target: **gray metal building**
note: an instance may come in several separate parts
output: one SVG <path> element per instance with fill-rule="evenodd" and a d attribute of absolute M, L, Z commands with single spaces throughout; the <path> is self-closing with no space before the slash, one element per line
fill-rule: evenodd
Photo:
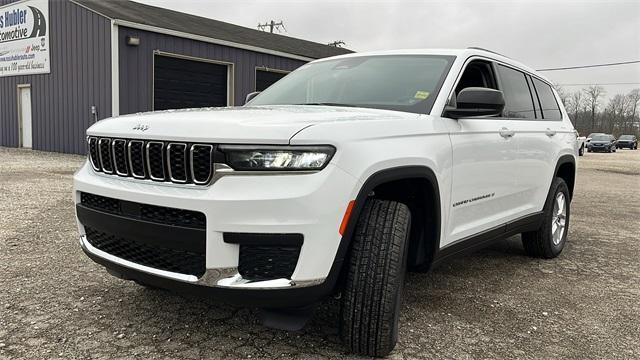
<path fill-rule="evenodd" d="M 214 20 L 127 1 L 65 0 L 0 0 L 0 146 L 29 147 L 39 150 L 73 153 L 85 153 L 85 129 L 94 122 L 107 117 L 142 111 L 192 107 L 242 105 L 246 94 L 263 89 L 292 70 L 311 60 L 351 52 L 343 49 L 276 34 L 272 34 Z M 42 61 L 26 60 L 41 56 L 45 49 L 48 53 Z M 26 48 L 11 45 L 28 41 Z M 23 33 L 26 39 L 13 39 Z M 21 27 L 34 30 L 21 32 Z M 4 58 L 7 67 L 2 68 Z"/>

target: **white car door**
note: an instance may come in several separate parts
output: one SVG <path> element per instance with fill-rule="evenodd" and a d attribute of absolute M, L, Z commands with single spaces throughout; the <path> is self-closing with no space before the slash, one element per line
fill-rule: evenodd
<path fill-rule="evenodd" d="M 445 246 L 504 224 L 511 217 L 513 210 L 518 204 L 515 199 L 517 195 L 516 186 L 517 182 L 516 145 L 513 138 L 512 120 L 505 118 L 486 117 L 482 118 L 444 119 L 449 128 L 452 147 L 452 165 L 451 200 L 449 211 L 449 219 L 446 230 L 447 235 L 441 245 Z M 493 66 L 488 61 L 471 61 L 465 68 L 456 88 L 456 92 L 465 87 L 496 87 Z"/>

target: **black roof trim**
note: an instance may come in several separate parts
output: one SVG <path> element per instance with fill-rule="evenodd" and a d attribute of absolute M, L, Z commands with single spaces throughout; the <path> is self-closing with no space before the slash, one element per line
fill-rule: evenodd
<path fill-rule="evenodd" d="M 273 34 L 220 21 L 130 1 L 120 0 L 70 0 L 75 3 L 109 19 L 122 21 L 185 33 L 228 42 L 264 49 L 307 58 L 315 59 L 351 53 L 349 49 L 335 47 L 318 43 L 277 34 Z"/>

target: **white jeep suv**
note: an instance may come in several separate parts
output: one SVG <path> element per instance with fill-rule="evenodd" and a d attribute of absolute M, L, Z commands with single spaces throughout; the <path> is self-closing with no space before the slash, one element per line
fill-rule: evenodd
<path fill-rule="evenodd" d="M 299 327 L 309 312 L 301 310 L 330 295 L 341 295 L 341 335 L 352 352 L 380 357 L 391 352 L 396 342 L 405 269 L 426 270 L 455 255 L 487 245 L 494 240 L 521 233 L 526 254 L 543 258 L 558 257 L 566 242 L 576 166 L 576 134 L 563 107 L 548 80 L 514 60 L 486 50 L 472 48 L 461 50 L 411 50 L 352 54 L 319 60 L 303 66 L 254 97 L 244 107 L 155 112 L 123 116 L 98 122 L 87 131 L 89 159 L 74 176 L 74 193 L 82 250 L 116 276 L 150 286 L 205 293 L 229 302 L 268 309 L 267 324 L 278 327 Z"/>

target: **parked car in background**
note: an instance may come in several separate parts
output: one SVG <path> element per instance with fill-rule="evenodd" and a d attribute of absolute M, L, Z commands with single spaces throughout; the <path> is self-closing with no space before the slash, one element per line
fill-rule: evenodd
<path fill-rule="evenodd" d="M 628 148 L 632 150 L 634 150 L 638 148 L 638 141 L 636 136 L 634 135 L 621 135 L 617 143 L 617 148 Z"/>
<path fill-rule="evenodd" d="M 578 132 L 576 130 L 576 134 L 577 138 L 576 138 L 578 153 L 579 156 L 583 156 L 586 144 L 586 137 L 580 136 Z"/>
<path fill-rule="evenodd" d="M 599 135 L 594 135 L 589 143 L 587 148 L 588 152 L 616 152 L 617 144 L 617 140 L 613 135 L 609 134 L 597 134 Z"/>
<path fill-rule="evenodd" d="M 591 133 L 586 137 L 585 142 L 586 146 L 588 147 L 589 144 L 593 137 L 597 135 L 606 135 L 603 133 Z"/>

